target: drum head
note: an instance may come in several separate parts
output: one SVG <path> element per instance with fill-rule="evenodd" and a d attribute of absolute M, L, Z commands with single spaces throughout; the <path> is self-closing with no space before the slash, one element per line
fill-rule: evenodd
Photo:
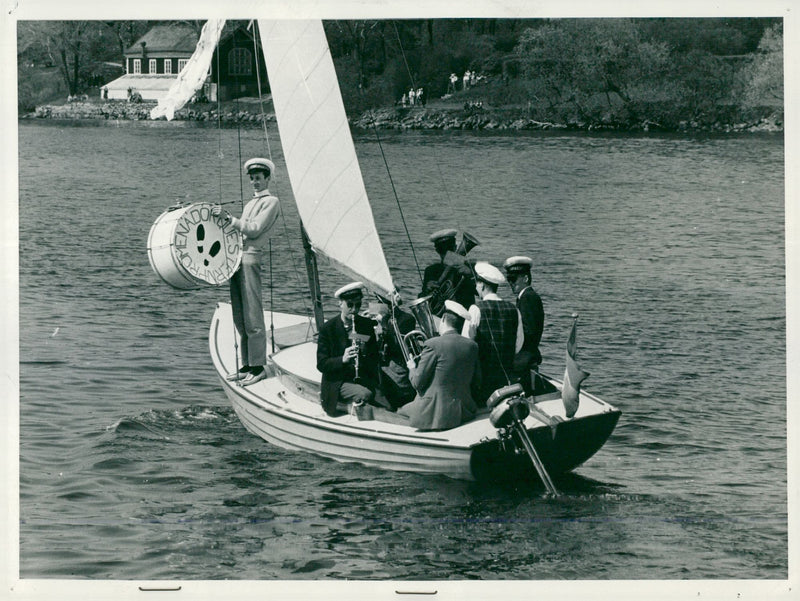
<path fill-rule="evenodd" d="M 184 289 L 204 285 L 221 285 L 228 281 L 239 267 L 242 253 L 242 235 L 229 224 L 225 224 L 222 218 L 211 214 L 213 204 L 200 203 L 163 213 L 154 224 L 149 238 L 148 249 L 151 264 L 155 272 L 166 282 L 175 287 Z"/>

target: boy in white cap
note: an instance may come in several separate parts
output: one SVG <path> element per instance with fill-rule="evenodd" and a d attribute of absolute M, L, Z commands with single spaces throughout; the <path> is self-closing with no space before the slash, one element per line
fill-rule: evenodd
<path fill-rule="evenodd" d="M 532 259 L 526 256 L 515 256 L 507 259 L 504 263 L 506 278 L 512 290 L 517 295 L 516 305 L 521 318 L 524 335 L 524 341 L 514 360 L 514 367 L 519 377 L 525 393 L 529 396 L 533 394 L 531 371 L 537 371 L 542 359 L 539 347 L 543 331 L 544 319 L 544 312 L 542 300 L 531 284 L 531 273 Z"/>
<path fill-rule="evenodd" d="M 340 313 L 323 324 L 319 331 L 317 350 L 317 368 L 322 374 L 320 396 L 323 409 L 330 416 L 338 415 L 337 402 L 373 403 L 379 382 L 379 351 L 375 333 L 376 322 L 359 314 L 363 297 L 363 283 L 353 282 L 338 289 L 333 295 L 339 300 Z"/>
<path fill-rule="evenodd" d="M 515 305 L 500 298 L 497 294 L 498 286 L 506 279 L 499 269 L 489 263 L 480 261 L 475 264 L 476 287 L 481 299 L 469 308 L 470 321 L 466 322 L 463 331 L 463 335 L 477 342 L 479 350 L 479 359 L 482 381 L 481 392 L 477 401 L 484 404 L 493 391 L 507 385 L 516 380 L 514 369 L 514 357 L 521 348 L 524 336 L 520 317 Z"/>
<path fill-rule="evenodd" d="M 253 198 L 245 204 L 239 219 L 220 207 L 216 207 L 211 211 L 243 234 L 243 251 L 241 264 L 230 280 L 230 293 L 234 323 L 240 338 L 241 369 L 226 376 L 228 381 L 238 381 L 246 387 L 266 378 L 266 331 L 263 310 L 261 274 L 261 254 L 268 249 L 269 232 L 275 223 L 279 213 L 279 200 L 269 192 L 268 185 L 274 171 L 274 164 L 268 158 L 253 158 L 244 163 L 244 169 L 249 176 L 254 192 Z"/>
<path fill-rule="evenodd" d="M 447 299 L 439 327 L 439 336 L 426 339 L 417 361 L 410 359 L 407 364 L 411 382 L 418 394 L 412 402 L 398 409 L 397 413 L 409 418 L 409 424 L 421 430 L 441 430 L 455 427 L 473 418 L 477 409 L 472 393 L 479 388 L 480 372 L 478 365 L 478 344 L 459 334 L 465 321 L 469 320 L 469 313 L 460 304 Z"/>

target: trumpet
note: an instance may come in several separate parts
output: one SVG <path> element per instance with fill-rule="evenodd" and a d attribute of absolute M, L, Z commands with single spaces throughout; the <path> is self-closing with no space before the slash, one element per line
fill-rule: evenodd
<path fill-rule="evenodd" d="M 452 276 L 465 261 L 464 257 L 474 248 L 480 245 L 480 241 L 476 237 L 465 231 L 454 253 L 448 252 L 445 256 L 446 267 L 437 281 L 434 289 L 428 297 L 431 311 L 434 315 L 439 315 L 443 312 L 445 300 L 452 300 L 455 295 L 464 283 L 468 280 L 469 276 L 462 274 L 457 280 L 453 281 Z"/>

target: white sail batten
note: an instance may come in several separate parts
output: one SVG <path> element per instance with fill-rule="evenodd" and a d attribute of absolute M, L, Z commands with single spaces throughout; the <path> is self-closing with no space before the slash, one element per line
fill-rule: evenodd
<path fill-rule="evenodd" d="M 321 21 L 288 20 L 284 21 L 259 20 L 258 24 L 282 146 L 289 176 L 300 216 L 314 250 L 338 269 L 351 277 L 361 280 L 371 289 L 386 296 L 393 294 L 394 286 L 378 235 L 349 128 L 332 59 Z"/>

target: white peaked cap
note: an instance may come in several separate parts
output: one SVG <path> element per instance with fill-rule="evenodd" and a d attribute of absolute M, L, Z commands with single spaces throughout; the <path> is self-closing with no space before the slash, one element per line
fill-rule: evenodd
<path fill-rule="evenodd" d="M 342 287 L 335 291 L 334 296 L 338 299 L 342 297 L 354 296 L 356 292 L 359 294 L 363 295 L 363 283 L 359 281 L 348 284 Z"/>
<path fill-rule="evenodd" d="M 499 285 L 505 281 L 505 277 L 499 269 L 487 262 L 478 261 L 475 265 L 475 271 L 477 278 L 489 283 Z"/>
<path fill-rule="evenodd" d="M 270 175 L 274 174 L 275 168 L 274 164 L 271 160 L 264 158 L 257 158 L 252 158 L 245 162 L 244 167 L 244 171 L 248 173 L 253 170 L 268 170 Z"/>
<path fill-rule="evenodd" d="M 444 304 L 445 306 L 445 311 L 452 313 L 466 320 L 470 320 L 470 315 L 467 309 L 457 302 L 450 300 L 445 300 Z"/>

